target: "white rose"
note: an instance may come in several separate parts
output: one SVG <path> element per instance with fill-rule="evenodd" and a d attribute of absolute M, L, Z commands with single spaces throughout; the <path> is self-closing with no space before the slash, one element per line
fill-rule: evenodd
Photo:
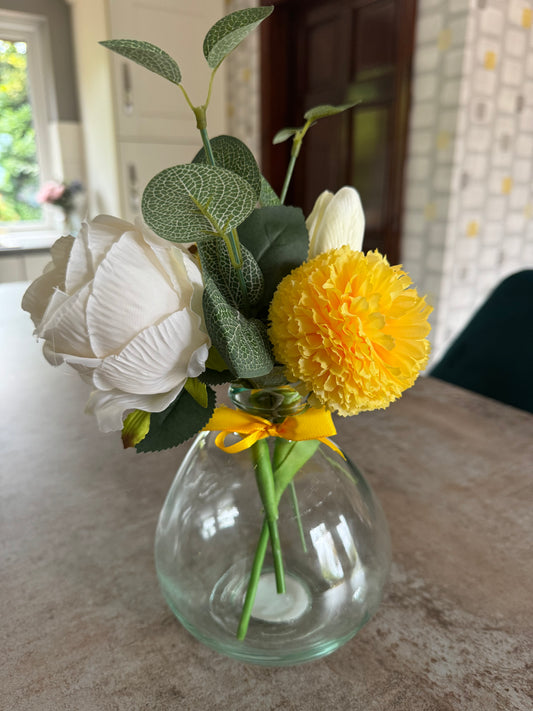
<path fill-rule="evenodd" d="M 365 226 L 365 220 L 361 202 L 358 192 L 352 187 L 345 186 L 335 194 L 325 190 L 317 199 L 311 213 L 306 221 L 310 239 L 309 250 L 309 259 L 329 250 L 348 245 L 355 251 L 361 251 Z"/>
<path fill-rule="evenodd" d="M 100 429 L 106 432 L 122 429 L 124 411 L 135 409 L 156 412 L 164 410 L 179 394 L 188 378 L 197 376 L 204 371 L 210 342 L 202 317 L 202 278 L 196 263 L 185 249 L 161 239 L 147 229 L 109 216 L 100 216 L 88 223 L 84 223 L 77 237 L 61 237 L 52 248 L 52 261 L 24 295 L 22 308 L 29 312 L 35 324 L 37 336 L 45 340 L 43 353 L 53 366 L 66 362 L 78 371 L 94 388 L 87 404 L 87 411 L 96 415 Z"/>

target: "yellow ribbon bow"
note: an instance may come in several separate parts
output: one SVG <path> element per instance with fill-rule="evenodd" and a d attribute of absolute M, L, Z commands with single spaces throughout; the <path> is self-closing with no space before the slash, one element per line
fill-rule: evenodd
<path fill-rule="evenodd" d="M 298 415 L 286 417 L 281 423 L 273 423 L 264 418 L 250 414 L 241 410 L 235 410 L 225 406 L 217 407 L 203 431 L 219 431 L 214 443 L 222 450 L 229 453 L 238 453 L 250 447 L 259 440 L 270 436 L 274 436 L 293 441 L 312 440 L 319 440 L 344 457 L 340 449 L 326 438 L 336 434 L 336 429 L 330 413 L 324 409 L 310 408 Z M 225 438 L 232 433 L 240 434 L 243 439 L 231 445 L 225 445 Z"/>

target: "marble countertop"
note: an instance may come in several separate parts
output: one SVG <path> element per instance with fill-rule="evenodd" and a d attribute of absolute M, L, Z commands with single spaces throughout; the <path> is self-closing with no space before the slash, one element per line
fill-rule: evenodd
<path fill-rule="evenodd" d="M 339 442 L 361 467 L 380 500 L 390 524 L 393 548 L 393 570 L 380 611 L 354 639 L 329 657 L 299 667 L 265 668 L 241 664 L 216 654 L 192 638 L 171 615 L 159 591 L 153 563 L 153 540 L 157 516 L 186 446 L 161 453 L 142 455 L 122 450 L 119 436 L 99 434 L 94 420 L 83 413 L 88 387 L 71 371 L 48 366 L 32 336 L 32 321 L 19 308 L 23 285 L 0 285 L 0 341 L 2 348 L 0 455 L 1 498 L 1 707 L 9 711 L 243 710 L 457 711 L 522 710 L 532 709 L 533 585 L 533 416 L 431 378 L 423 378 L 390 409 L 338 420 Z"/>

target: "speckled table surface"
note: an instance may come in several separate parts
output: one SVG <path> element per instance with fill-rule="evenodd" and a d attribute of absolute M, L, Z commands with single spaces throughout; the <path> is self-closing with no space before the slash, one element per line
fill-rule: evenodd
<path fill-rule="evenodd" d="M 122 450 L 118 436 L 99 434 L 94 420 L 82 413 L 88 390 L 74 373 L 47 365 L 32 338 L 30 318 L 19 310 L 21 284 L 0 286 L 1 398 L 0 578 L 1 622 L 0 708 L 12 711 L 131 711 L 143 709 L 311 710 L 342 709 L 371 711 L 532 710 L 533 616 L 532 526 L 533 482 L 533 416 L 430 378 L 422 378 L 401 400 L 386 410 L 339 421 L 339 441 L 360 465 L 383 505 L 391 529 L 394 563 L 384 602 L 375 617 L 355 638 L 331 656 L 303 666 L 276 669 L 243 665 L 216 654 L 193 639 L 172 616 L 158 589 L 152 553 L 154 531 L 160 507 L 186 447 L 150 456 Z"/>

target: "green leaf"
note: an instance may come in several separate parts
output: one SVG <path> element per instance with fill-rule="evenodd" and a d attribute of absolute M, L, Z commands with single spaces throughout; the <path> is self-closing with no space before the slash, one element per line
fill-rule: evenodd
<path fill-rule="evenodd" d="M 203 52 L 209 66 L 214 70 L 232 50 L 236 48 L 245 37 L 250 33 L 267 17 L 273 12 L 273 6 L 250 8 L 234 12 L 222 18 L 208 31 L 203 44 Z"/>
<path fill-rule="evenodd" d="M 124 448 L 133 447 L 144 438 L 149 430 L 150 424 L 150 413 L 137 409 L 129 414 L 124 421 L 121 436 Z"/>
<path fill-rule="evenodd" d="M 246 287 L 246 294 L 244 294 L 236 269 L 232 266 L 225 242 L 217 237 L 209 240 L 205 240 L 198 245 L 198 249 L 204 274 L 209 273 L 227 302 L 238 308 L 256 304 L 259 300 L 263 292 L 264 281 L 262 272 L 254 258 L 248 250 L 241 245 L 242 259 L 241 271 Z"/>
<path fill-rule="evenodd" d="M 302 212 L 299 208 L 284 206 L 275 206 L 256 209 L 239 228 L 239 236 L 242 245 L 248 248 L 256 260 L 263 274 L 265 286 L 262 297 L 257 306 L 267 311 L 274 292 L 282 279 L 307 258 L 309 239 L 304 217 Z"/>
<path fill-rule="evenodd" d="M 220 354 L 214 346 L 211 346 L 208 353 L 208 357 L 205 363 L 206 368 L 212 369 L 219 372 L 226 371 L 227 367 L 225 362 Z"/>
<path fill-rule="evenodd" d="M 158 47 L 148 42 L 135 40 L 122 39 L 101 41 L 100 44 L 113 51 L 139 64 L 149 70 L 159 75 L 177 85 L 181 83 L 181 72 L 178 65 L 170 55 Z"/>
<path fill-rule="evenodd" d="M 221 135 L 210 140 L 211 147 L 216 166 L 224 168 L 235 173 L 248 182 L 255 194 L 258 200 L 261 188 L 261 176 L 255 159 L 252 153 L 246 145 L 238 139 L 231 136 Z M 193 159 L 192 163 L 210 164 L 203 147 Z"/>
<path fill-rule="evenodd" d="M 208 407 L 208 398 L 206 385 L 201 381 L 197 378 L 191 378 L 189 377 L 186 382 L 184 387 L 187 392 L 193 397 L 198 404 L 205 408 Z"/>
<path fill-rule="evenodd" d="M 184 389 L 173 403 L 167 409 L 160 413 L 152 413 L 150 420 L 150 430 L 144 439 L 136 445 L 137 452 L 153 452 L 171 448 L 179 445 L 203 429 L 211 417 L 215 407 L 216 395 L 212 388 L 207 388 L 208 406 L 205 408 L 198 404 L 194 398 Z"/>
<path fill-rule="evenodd" d="M 271 186 L 265 178 L 261 174 L 261 189 L 259 199 L 260 204 L 264 207 L 269 206 L 280 205 L 281 201 Z"/>
<path fill-rule="evenodd" d="M 336 106 L 332 105 L 320 105 L 310 109 L 304 114 L 304 118 L 309 121 L 315 121 L 322 118 L 338 114 L 357 105 L 361 101 L 357 100 L 357 101 Z"/>
<path fill-rule="evenodd" d="M 200 242 L 217 234 L 227 233 L 240 224 L 252 211 L 256 203 L 256 198 L 248 182 L 236 174 L 223 168 L 199 164 L 187 164 L 168 168 L 152 178 L 146 187 L 142 199 L 142 213 L 147 224 L 160 236 L 171 241 L 180 242 Z"/>
<path fill-rule="evenodd" d="M 236 378 L 252 378 L 265 375 L 271 371 L 274 364 L 265 327 L 261 322 L 255 319 L 247 319 L 235 308 L 226 301 L 212 278 L 209 274 L 204 274 L 204 283 L 203 306 L 206 325 L 213 343 Z"/>
<path fill-rule="evenodd" d="M 222 371 L 218 371 L 210 368 L 206 368 L 206 370 L 198 376 L 199 380 L 204 383 L 208 385 L 214 385 L 212 386 L 220 385 L 231 382 L 235 377 L 230 371 L 226 369 Z"/>
<path fill-rule="evenodd" d="M 287 448 L 287 453 L 281 464 L 275 468 L 274 473 L 275 489 L 278 503 L 282 494 L 288 485 L 303 466 L 313 455 L 321 443 L 317 440 L 304 440 L 291 443 L 291 446 Z"/>
<path fill-rule="evenodd" d="M 298 133 L 299 129 L 297 128 L 284 128 L 276 133 L 272 141 L 273 144 L 279 144 L 285 141 L 297 133 Z"/>

